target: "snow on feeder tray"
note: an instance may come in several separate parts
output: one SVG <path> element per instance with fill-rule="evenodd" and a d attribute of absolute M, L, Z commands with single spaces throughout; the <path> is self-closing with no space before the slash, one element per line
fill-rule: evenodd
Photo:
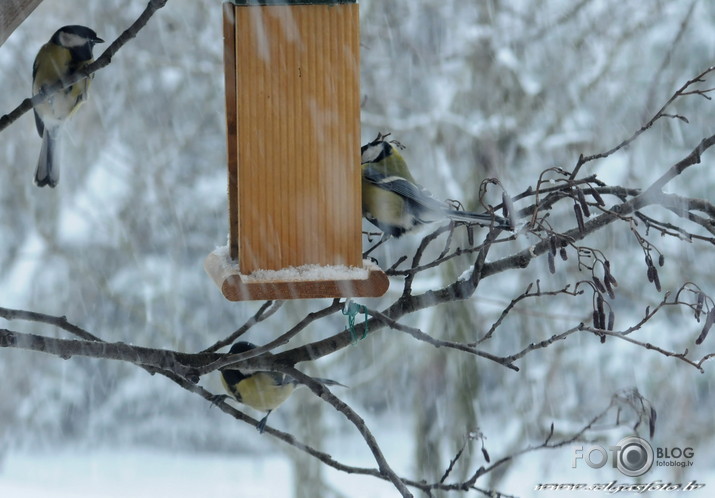
<path fill-rule="evenodd" d="M 376 297 L 385 293 L 390 282 L 379 268 L 362 260 L 361 213 L 359 53 L 359 19 L 356 1 L 265 1 L 248 0 L 224 3 L 224 52 L 228 149 L 229 245 L 211 253 L 203 265 L 228 300 L 319 298 L 324 297 Z"/>

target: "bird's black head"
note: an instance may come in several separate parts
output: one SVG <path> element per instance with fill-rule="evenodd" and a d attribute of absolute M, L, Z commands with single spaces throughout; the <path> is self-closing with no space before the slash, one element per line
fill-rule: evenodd
<path fill-rule="evenodd" d="M 227 368 L 220 369 L 226 381 L 227 382 L 232 385 L 247 377 L 239 370 L 229 367 Z M 241 341 L 233 344 L 228 354 L 238 354 L 246 352 L 256 348 L 254 344 L 245 341 Z"/>
<path fill-rule="evenodd" d="M 104 42 L 104 40 L 98 37 L 95 31 L 87 27 L 79 25 L 69 25 L 61 28 L 55 32 L 50 41 L 55 44 L 70 50 L 74 60 L 82 61 L 92 59 L 92 50 L 95 44 Z"/>
<path fill-rule="evenodd" d="M 385 139 L 390 135 L 379 133 L 375 139 L 367 144 L 361 147 L 361 164 L 372 163 L 376 163 L 389 156 L 392 152 L 392 146 Z"/>
<path fill-rule="evenodd" d="M 230 354 L 237 354 L 249 351 L 256 348 L 256 346 L 249 342 L 241 341 L 233 344 L 229 351 Z"/>

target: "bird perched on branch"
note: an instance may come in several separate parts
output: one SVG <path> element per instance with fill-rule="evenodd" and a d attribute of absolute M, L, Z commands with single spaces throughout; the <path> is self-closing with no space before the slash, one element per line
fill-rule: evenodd
<path fill-rule="evenodd" d="M 449 204 L 433 197 L 431 193 L 415 182 L 404 159 L 399 151 L 397 142 L 385 140 L 389 135 L 379 134 L 374 140 L 361 147 L 362 181 L 362 202 L 363 216 L 383 231 L 386 236 L 398 237 L 422 224 L 440 221 L 448 219 L 505 229 L 512 229 L 507 219 L 488 213 L 477 213 L 458 210 Z"/>
<path fill-rule="evenodd" d="M 44 101 L 35 107 L 34 111 L 37 130 L 42 139 L 42 146 L 35 176 L 35 184 L 41 187 L 47 185 L 54 187 L 58 184 L 60 172 L 59 160 L 62 125 L 86 99 L 90 83 L 90 78 L 86 78 L 52 94 Z M 48 42 L 40 48 L 33 65 L 33 94 L 40 93 L 50 86 L 60 81 L 64 81 L 93 60 L 92 50 L 95 44 L 103 42 L 92 29 L 84 26 L 72 25 L 63 27 L 56 31 Z"/>
<path fill-rule="evenodd" d="M 271 412 L 279 406 L 292 394 L 295 389 L 301 385 L 299 381 L 283 373 L 268 371 L 261 371 L 246 373 L 234 368 L 228 367 L 221 370 L 222 382 L 226 390 L 235 400 L 260 411 L 267 412 L 265 416 L 260 420 L 256 427 L 260 433 L 264 432 L 267 419 Z M 241 341 L 232 345 L 229 354 L 237 354 L 249 351 L 257 347 L 253 344 Z M 328 385 L 346 386 L 330 379 L 314 378 L 317 382 Z M 215 403 L 228 397 L 224 395 L 216 395 L 213 401 Z"/>

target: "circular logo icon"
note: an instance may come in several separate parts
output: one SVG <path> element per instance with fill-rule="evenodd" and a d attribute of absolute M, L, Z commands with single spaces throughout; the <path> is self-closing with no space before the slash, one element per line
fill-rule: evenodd
<path fill-rule="evenodd" d="M 618 445 L 619 449 L 617 459 L 617 468 L 623 474 L 629 477 L 637 477 L 642 475 L 649 471 L 653 464 L 654 460 L 654 453 L 650 444 L 645 440 L 635 436 L 629 436 L 619 441 Z"/>

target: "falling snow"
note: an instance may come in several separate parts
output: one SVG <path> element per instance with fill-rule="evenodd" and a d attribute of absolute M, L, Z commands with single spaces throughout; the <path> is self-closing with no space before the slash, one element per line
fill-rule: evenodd
<path fill-rule="evenodd" d="M 93 80 L 90 99 L 68 123 L 61 184 L 54 190 L 36 188 L 31 181 L 41 142 L 29 113 L 3 131 L 0 140 L 0 305 L 62 316 L 106 340 L 195 352 L 227 336 L 252 316 L 262 303 L 228 303 L 201 267 L 206 256 L 227 238 L 226 159 L 221 3 L 170 0 L 137 37 L 125 45 Z M 602 0 L 566 1 L 362 0 L 361 9 L 362 142 L 388 131 L 404 145 L 415 178 L 438 197 L 458 199 L 470 208 L 479 205 L 479 184 L 484 177 L 497 177 L 512 195 L 532 186 L 543 168 L 573 166 L 580 155 L 606 151 L 638 129 L 684 82 L 715 62 L 715 3 L 683 1 Z M 75 358 L 67 360 L 5 348 L 0 351 L 0 495 L 24 498 L 111 496 L 197 496 L 396 496 L 393 487 L 374 479 L 306 468 L 306 457 L 238 422 L 169 381 L 126 363 Z M 643 479 L 715 484 L 712 364 L 703 375 L 681 363 L 616 342 L 580 334 L 522 359 L 518 373 L 480 358 L 444 352 L 395 331 L 384 330 L 304 369 L 351 386 L 341 397 L 363 415 L 397 472 L 418 480 L 439 478 L 469 432 L 481 431 L 492 461 L 544 440 L 552 421 L 558 431 L 574 430 L 607 405 L 614 391 L 635 386 L 659 409 L 655 445 L 696 448 L 693 470 L 658 467 Z M 88 24 L 110 43 L 141 13 L 146 0 L 71 0 L 41 3 L 0 48 L 0 115 L 10 111 L 30 94 L 32 61 L 37 50 L 61 24 Z M 624 151 L 589 166 L 604 181 L 631 187 L 643 186 L 713 132 L 713 103 L 692 95 L 672 109 L 690 120 L 664 120 Z M 513 298 L 535 280 L 550 290 L 583 277 L 574 266 L 552 275 L 540 260 L 504 279 L 490 278 L 469 302 L 415 314 L 406 321 L 438 339 L 471 342 L 481 337 Z M 303 389 L 271 415 L 271 423 L 349 464 L 376 467 L 374 460 L 345 419 Z M 626 481 L 611 469 L 573 468 L 573 444 L 557 450 L 521 455 L 477 485 L 518 496 L 557 496 L 533 491 L 536 483 Z M 520 307 L 484 347 L 493 354 L 516 350 L 588 319 L 588 309 L 541 300 Z M 621 323 L 643 316 L 644 302 L 655 303 L 663 296 L 643 286 L 642 254 L 630 252 L 628 232 L 602 233 L 623 292 L 615 306 Z M 701 257 L 700 245 L 658 241 L 668 260 L 660 278 L 668 290 L 691 277 L 713 294 L 714 263 Z M 329 300 L 287 303 L 270 319 L 252 328 L 246 339 L 264 345 Z M 679 352 L 694 347 L 697 325 L 674 311 L 661 326 L 644 330 L 638 339 L 656 341 Z M 713 200 L 712 151 L 675 185 L 692 197 Z M 471 275 L 471 260 L 455 260 L 452 269 L 437 269 L 414 282 L 414 289 L 425 291 Z M 290 347 L 318 340 L 346 327 L 344 317 L 314 323 L 291 341 Z M 382 262 L 415 252 L 419 235 L 386 242 L 374 255 Z M 474 440 L 459 476 L 486 464 Z M 0 321 L 0 326 L 55 336 L 55 329 Z M 540 242 L 525 234 L 512 245 L 494 251 L 517 251 Z M 222 391 L 216 375 L 200 380 L 208 390 Z M 363 274 L 364 269 L 342 269 L 319 278 Z M 612 431 L 599 444 L 615 443 L 622 434 Z M 365 300 L 375 310 L 391 301 Z M 263 274 L 257 278 L 288 278 L 284 273 Z M 305 271 L 293 269 L 290 278 L 307 276 Z"/>

